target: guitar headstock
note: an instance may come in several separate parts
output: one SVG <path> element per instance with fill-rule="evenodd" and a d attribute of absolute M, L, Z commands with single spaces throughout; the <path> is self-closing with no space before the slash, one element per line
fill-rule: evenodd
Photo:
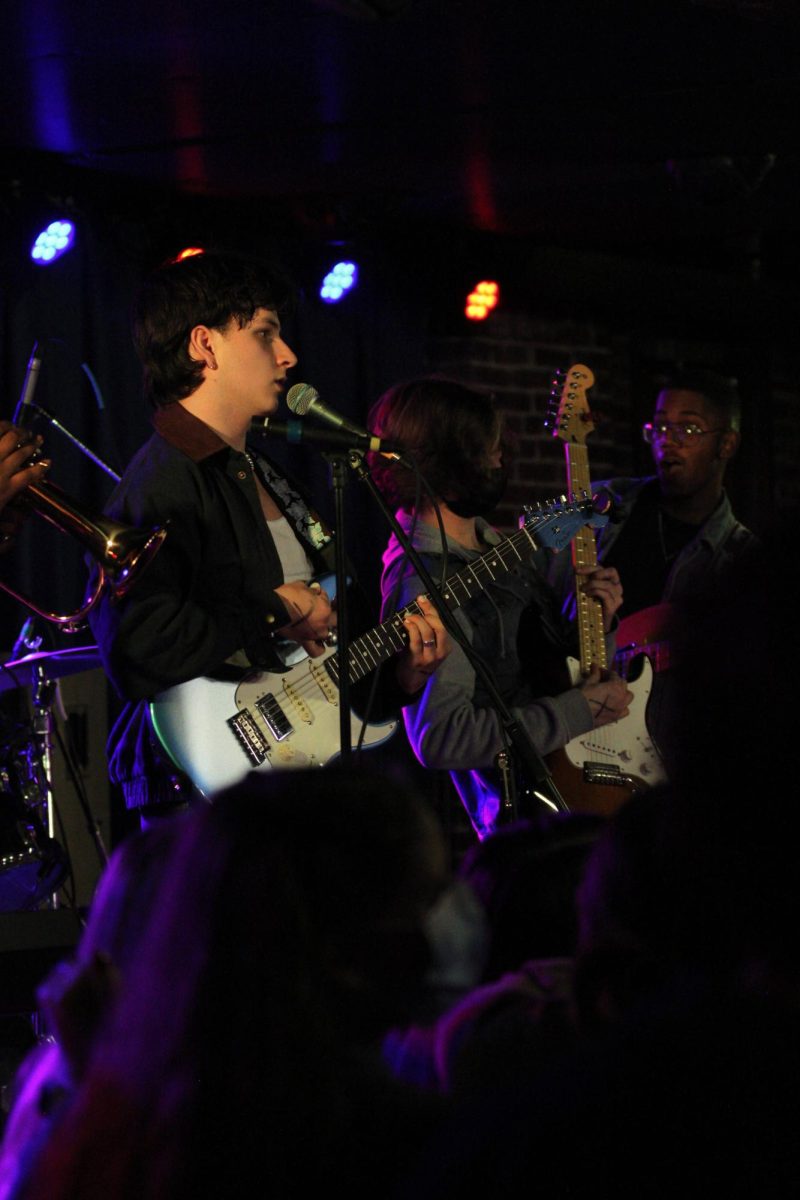
<path fill-rule="evenodd" d="M 535 536 L 537 542 L 541 546 L 557 551 L 565 548 L 581 529 L 588 525 L 600 528 L 608 522 L 608 516 L 598 510 L 594 500 L 586 495 L 586 498 L 569 500 L 565 497 L 534 506 L 525 506 L 519 522 L 520 526 Z"/>
<path fill-rule="evenodd" d="M 594 425 L 589 408 L 586 393 L 595 383 L 593 372 L 583 364 L 573 364 L 562 378 L 560 371 L 554 380 L 551 395 L 551 406 L 546 423 L 552 430 L 552 435 L 565 441 L 583 443 L 594 429 Z"/>

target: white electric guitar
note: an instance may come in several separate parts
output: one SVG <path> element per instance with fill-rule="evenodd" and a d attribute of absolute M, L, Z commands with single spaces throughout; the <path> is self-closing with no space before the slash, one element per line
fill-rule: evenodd
<path fill-rule="evenodd" d="M 340 753 L 339 688 L 339 653 L 331 648 L 318 658 L 307 658 L 284 673 L 253 670 L 235 684 L 203 676 L 175 686 L 158 695 L 148 706 L 152 728 L 169 756 L 205 796 L 238 782 L 248 771 L 323 766 Z M 446 581 L 442 596 L 450 609 L 455 610 L 493 580 L 511 570 L 519 562 L 528 559 L 538 545 L 561 550 L 587 521 L 602 525 L 608 519 L 596 513 L 591 500 L 576 502 L 556 501 L 525 510 L 520 529 Z M 420 612 L 415 601 L 351 643 L 349 649 L 349 681 L 355 683 L 407 646 L 404 616 Z M 396 721 L 366 726 L 351 712 L 352 746 L 375 747 L 388 739 L 396 728 Z"/>
<path fill-rule="evenodd" d="M 667 781 L 663 763 L 646 725 L 646 709 L 652 686 L 653 670 L 649 659 L 640 653 L 626 664 L 627 684 L 633 696 L 627 717 L 579 736 L 547 759 L 554 779 L 570 810 L 611 815 L 634 793 Z M 553 436 L 565 441 L 568 488 L 579 493 L 590 489 L 589 465 L 586 438 L 595 429 L 585 394 L 595 381 L 590 368 L 578 363 L 569 368 L 552 418 Z M 581 661 L 567 660 L 573 685 L 579 684 L 595 666 L 606 669 L 607 661 L 601 602 L 586 595 L 579 586 L 582 577 L 576 576 L 577 620 Z M 572 543 L 573 566 L 597 566 L 595 532 L 587 526 L 578 531 Z"/>

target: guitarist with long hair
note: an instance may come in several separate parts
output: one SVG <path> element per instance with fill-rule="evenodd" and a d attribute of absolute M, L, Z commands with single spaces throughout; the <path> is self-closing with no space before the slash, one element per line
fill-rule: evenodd
<path fill-rule="evenodd" d="M 416 474 L 402 463 L 376 459 L 372 470 L 386 497 L 398 507 L 398 517 L 435 580 L 447 572 L 443 550 L 453 571 L 478 558 L 502 539 L 487 519 L 502 497 L 504 484 L 502 421 L 490 398 L 447 379 L 423 378 L 391 388 L 370 411 L 370 428 L 380 437 L 397 441 L 409 450 L 431 492 L 419 491 Z M 575 630 L 560 618 L 557 599 L 544 578 L 544 552 L 537 551 L 538 562 L 523 557 L 512 571 L 491 582 L 456 613 L 468 639 L 493 672 L 500 694 L 522 723 L 538 753 L 545 755 L 579 734 L 625 717 L 630 697 L 626 684 L 616 675 L 593 672 L 580 686 L 570 687 L 562 667 Z M 499 822 L 502 791 L 500 774 L 494 763 L 503 748 L 501 721 L 464 651 L 456 645 L 415 704 L 404 709 L 405 728 L 416 756 L 424 766 L 448 770 L 479 838 L 491 833 Z M 421 583 L 393 536 L 385 552 L 382 586 L 385 613 L 394 611 L 420 592 Z M 599 567 L 585 575 L 585 591 L 601 603 L 607 632 L 622 601 L 622 589 L 616 569 Z"/>

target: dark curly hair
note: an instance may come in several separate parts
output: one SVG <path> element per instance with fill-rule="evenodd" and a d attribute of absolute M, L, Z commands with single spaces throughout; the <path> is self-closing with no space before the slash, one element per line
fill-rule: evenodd
<path fill-rule="evenodd" d="M 696 393 L 703 396 L 705 400 L 725 429 L 736 431 L 740 429 L 741 405 L 737 380 L 733 378 L 699 365 L 684 364 L 660 383 L 660 392 L 678 390 Z"/>
<path fill-rule="evenodd" d="M 490 395 L 474 391 L 457 382 L 431 375 L 396 385 L 382 395 L 369 413 L 370 430 L 380 437 L 400 443 L 413 458 L 428 484 L 438 498 L 467 496 L 479 487 L 485 476 L 487 454 L 502 437 L 502 420 Z M 417 492 L 415 473 L 401 463 L 390 461 L 378 455 L 370 455 L 373 477 L 389 502 L 410 511 L 414 504 Z"/>
<path fill-rule="evenodd" d="M 134 303 L 132 317 L 134 343 L 143 365 L 145 395 L 156 408 L 190 396 L 201 383 L 203 364 L 193 360 L 188 353 L 188 338 L 192 329 L 199 324 L 222 330 L 234 319 L 242 329 L 259 309 L 264 308 L 283 314 L 291 310 L 294 300 L 293 286 L 278 269 L 258 261 L 231 253 L 206 252 L 165 264 L 144 282 Z"/>

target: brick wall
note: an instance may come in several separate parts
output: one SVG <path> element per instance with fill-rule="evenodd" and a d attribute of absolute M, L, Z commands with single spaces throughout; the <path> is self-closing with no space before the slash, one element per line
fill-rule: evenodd
<path fill-rule="evenodd" d="M 591 368 L 596 382 L 586 395 L 596 427 L 587 439 L 592 477 L 601 478 L 614 474 L 629 474 L 634 470 L 630 423 L 630 363 L 625 339 L 606 326 L 588 321 L 552 320 L 514 313 L 497 313 L 491 323 L 480 325 L 473 336 L 437 338 L 429 347 L 430 369 L 456 377 L 462 382 L 492 391 L 505 417 L 512 447 L 510 480 L 506 502 L 497 513 L 497 525 L 514 526 L 521 505 L 554 497 L 566 491 L 564 444 L 545 427 L 556 372 L 580 361 Z"/>
<path fill-rule="evenodd" d="M 756 530 L 768 528 L 776 512 L 800 503 L 800 406 L 791 353 L 778 349 L 744 345 L 735 337 L 670 336 L 651 330 L 629 330 L 593 320 L 553 319 L 520 312 L 497 312 L 473 330 L 433 338 L 428 345 L 429 368 L 494 393 L 512 436 L 513 452 L 507 501 L 498 511 L 496 522 L 501 528 L 515 527 L 521 505 L 561 495 L 566 486 L 563 445 L 545 426 L 555 372 L 580 361 L 592 370 L 596 382 L 586 395 L 596 427 L 586 440 L 592 478 L 647 473 L 651 468 L 649 452 L 641 440 L 641 424 L 649 416 L 662 379 L 681 362 L 704 364 L 738 376 L 743 405 L 742 447 L 727 476 L 727 486 L 738 516 Z"/>

